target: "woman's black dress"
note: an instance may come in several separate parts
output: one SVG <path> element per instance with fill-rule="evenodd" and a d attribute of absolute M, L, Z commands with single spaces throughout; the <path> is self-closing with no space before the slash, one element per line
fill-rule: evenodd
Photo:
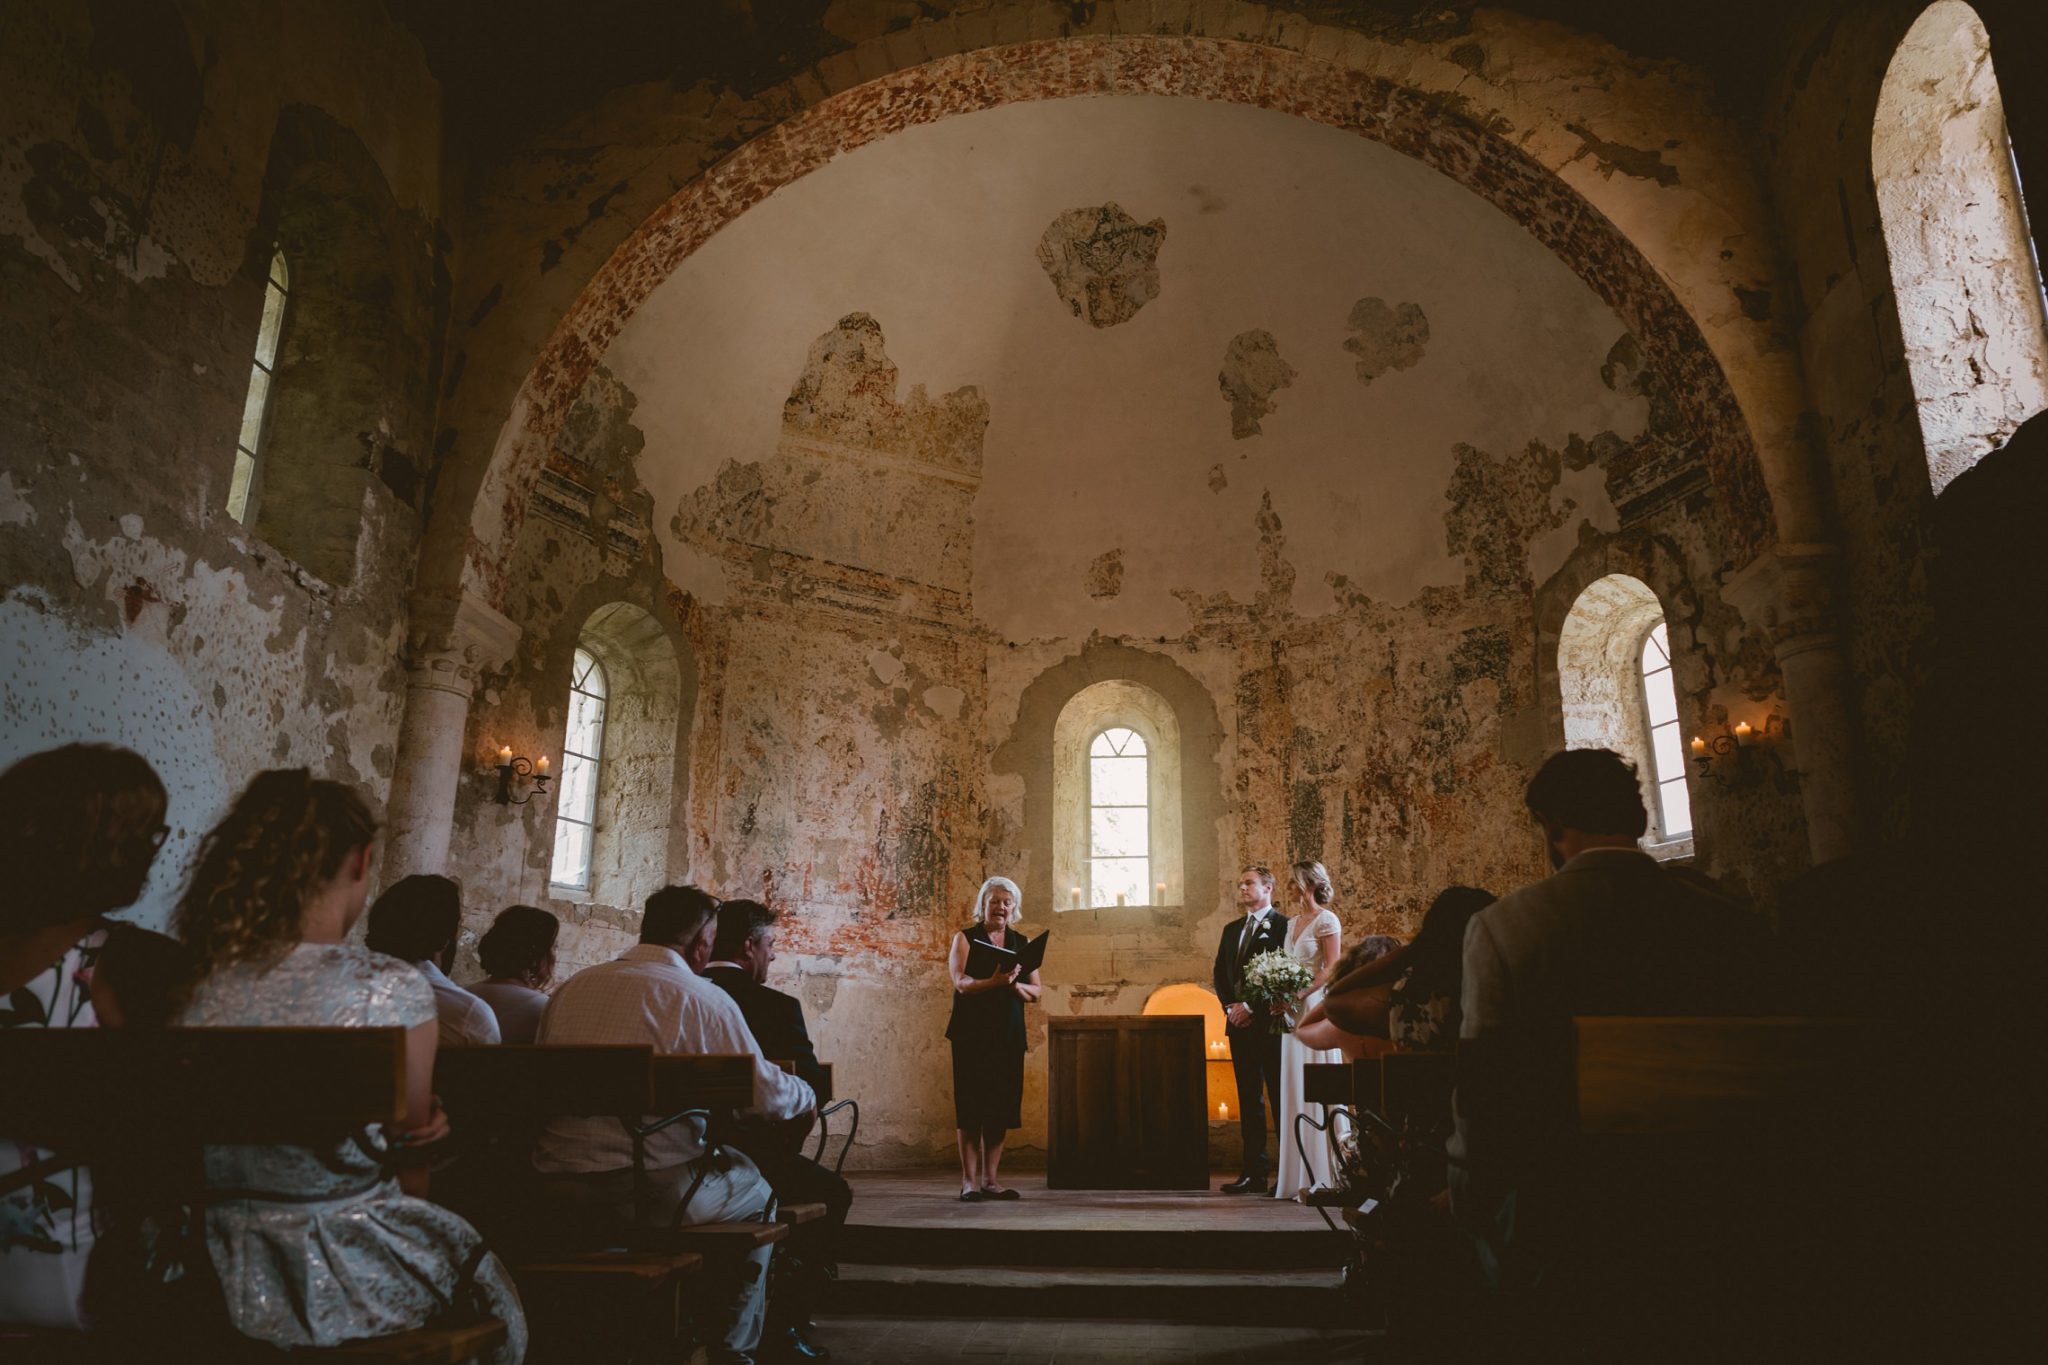
<path fill-rule="evenodd" d="M 989 991 L 966 996 L 956 990 L 946 1036 L 952 1043 L 953 1078 L 957 1127 L 967 1132 L 1005 1130 L 1022 1126 L 1020 1117 L 1024 1054 L 1026 1046 L 1023 1000 L 1013 991 Z M 991 943 L 987 929 L 978 924 L 964 931 L 971 942 Z M 1006 931 L 1006 945 L 1015 945 L 1019 939 L 1014 931 Z"/>

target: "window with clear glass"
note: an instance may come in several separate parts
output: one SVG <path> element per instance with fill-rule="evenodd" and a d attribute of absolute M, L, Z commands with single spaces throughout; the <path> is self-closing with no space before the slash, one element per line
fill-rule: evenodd
<path fill-rule="evenodd" d="M 1150 904 L 1150 822 L 1148 755 L 1144 738 L 1129 728 L 1113 727 L 1096 734 L 1089 747 L 1089 904 L 1095 906 Z"/>
<path fill-rule="evenodd" d="M 266 283 L 263 310 L 239 434 L 227 508 L 232 518 L 246 525 L 250 519 L 250 503 L 261 456 L 264 433 L 279 346 L 290 294 L 289 272 L 282 247 L 274 249 Z"/>
<path fill-rule="evenodd" d="M 550 879 L 555 886 L 578 891 L 590 890 L 595 818 L 604 737 L 607 690 L 606 674 L 595 656 L 579 648 L 574 657 L 562 766 L 557 793 L 556 833 Z"/>
<path fill-rule="evenodd" d="M 1690 833 L 1692 827 L 1684 757 L 1666 624 L 1660 621 L 1644 637 L 1641 652 L 1642 688 L 1655 782 L 1657 827 L 1660 841 L 1679 839 Z"/>

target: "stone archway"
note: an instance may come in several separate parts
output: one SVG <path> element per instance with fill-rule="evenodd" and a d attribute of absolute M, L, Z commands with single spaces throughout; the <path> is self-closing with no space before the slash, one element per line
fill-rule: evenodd
<path fill-rule="evenodd" d="M 617 249 L 562 318 L 521 386 L 469 514 L 462 569 L 463 586 L 488 602 L 503 601 L 507 555 L 550 443 L 588 375 L 635 310 L 685 258 L 750 207 L 841 153 L 922 123 L 1020 101 L 1121 94 L 1158 94 L 1227 101 L 1280 111 L 1366 136 L 1442 172 L 1503 210 L 1575 270 L 1627 325 L 1685 421 L 1692 454 L 1709 474 L 1728 529 L 1730 557 L 1745 561 L 1776 540 L 1776 516 L 1750 429 L 1724 371 L 1692 317 L 1656 269 L 1616 226 L 1547 166 L 1438 96 L 1286 49 L 1209 38 L 1123 35 L 1017 43 L 934 60 L 852 87 L 772 126 L 672 196 Z"/>

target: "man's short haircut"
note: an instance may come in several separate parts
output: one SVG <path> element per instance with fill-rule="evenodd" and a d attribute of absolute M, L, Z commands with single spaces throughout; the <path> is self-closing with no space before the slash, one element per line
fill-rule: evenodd
<path fill-rule="evenodd" d="M 713 960 L 736 961 L 752 940 L 762 931 L 772 926 L 778 918 L 777 912 L 764 904 L 749 899 L 726 900 L 717 909 L 718 926 L 712 952 Z"/>
<path fill-rule="evenodd" d="M 380 895 L 369 910 L 365 942 L 368 949 L 412 963 L 435 958 L 459 932 L 461 914 L 460 886 L 447 876 L 418 874 L 399 879 Z"/>
<path fill-rule="evenodd" d="M 1269 889 L 1275 885 L 1276 879 L 1270 867 L 1262 863 L 1250 863 L 1241 868 L 1241 874 L 1250 873 L 1258 876 Z"/>
<path fill-rule="evenodd" d="M 1636 769 L 1616 752 L 1603 748 L 1561 750 L 1545 761 L 1528 786 L 1524 801 L 1533 814 L 1555 826 L 1588 834 L 1640 838 L 1647 828 L 1648 818 Z"/>
<path fill-rule="evenodd" d="M 716 916 L 720 902 L 708 893 L 694 886 L 670 886 L 655 891 L 646 900 L 640 942 L 671 947 L 693 941 L 706 925 Z"/>

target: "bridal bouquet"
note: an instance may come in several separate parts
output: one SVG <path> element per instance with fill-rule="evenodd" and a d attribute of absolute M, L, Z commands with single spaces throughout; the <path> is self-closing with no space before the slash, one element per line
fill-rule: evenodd
<path fill-rule="evenodd" d="M 1257 1013 L 1272 1018 L 1275 1032 L 1292 1032 L 1294 1025 L 1292 1011 L 1298 999 L 1312 983 L 1313 975 L 1307 964 L 1288 953 L 1278 950 L 1268 950 L 1251 958 L 1244 968 L 1242 998 Z M 1269 1006 L 1282 1005 L 1281 1014 L 1271 1014 Z"/>

